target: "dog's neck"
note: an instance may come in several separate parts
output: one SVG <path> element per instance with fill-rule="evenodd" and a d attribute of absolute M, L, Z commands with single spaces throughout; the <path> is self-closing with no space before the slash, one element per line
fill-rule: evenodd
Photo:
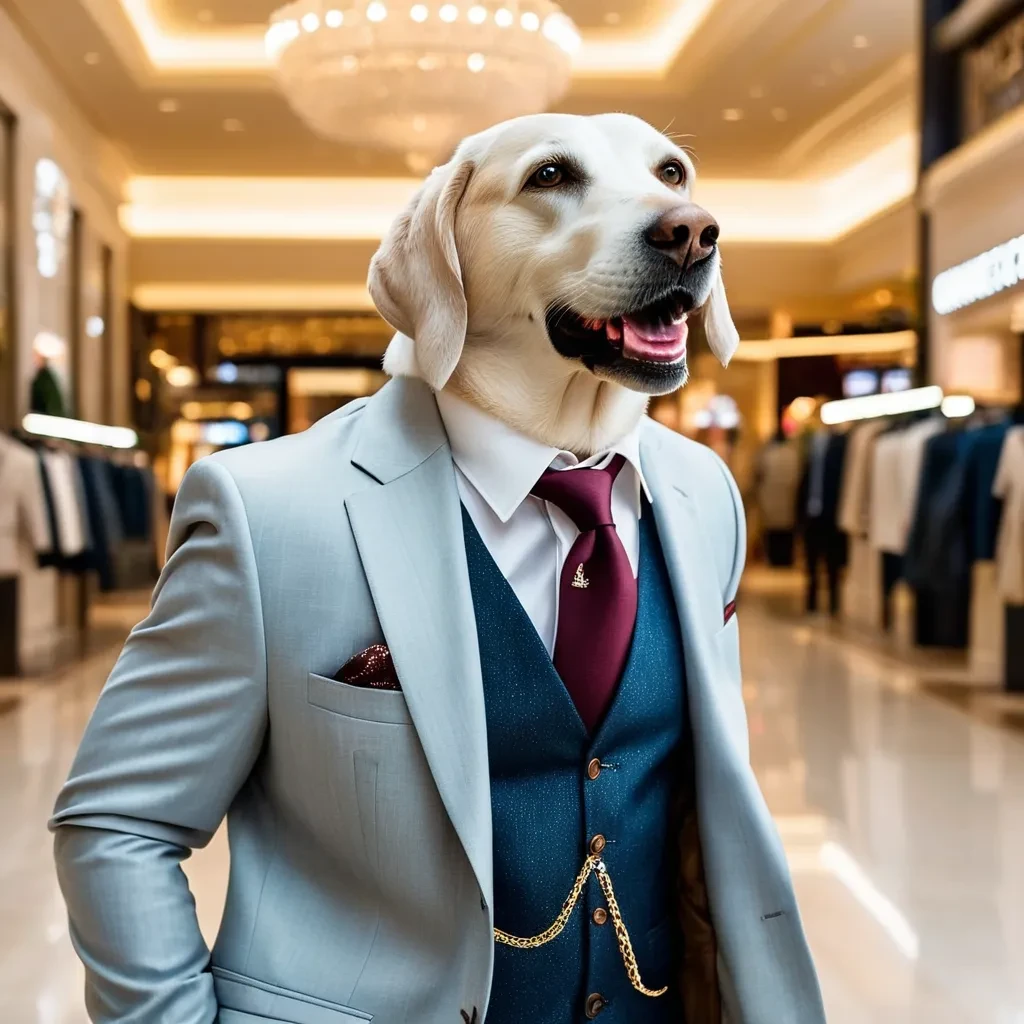
<path fill-rule="evenodd" d="M 610 448 L 635 429 L 646 411 L 648 396 L 600 379 L 583 369 L 545 380 L 516 371 L 503 360 L 500 374 L 489 372 L 489 366 L 475 358 L 468 365 L 460 364 L 445 389 L 475 405 L 519 432 L 549 446 L 570 452 L 581 460 Z"/>

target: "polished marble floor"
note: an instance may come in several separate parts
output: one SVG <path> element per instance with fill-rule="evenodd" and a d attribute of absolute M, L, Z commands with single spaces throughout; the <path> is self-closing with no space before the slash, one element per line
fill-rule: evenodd
<path fill-rule="evenodd" d="M 753 761 L 785 841 L 826 998 L 830 1024 L 1024 1024 L 1024 734 L 1002 729 L 923 690 L 923 670 L 878 649 L 848 640 L 822 623 L 805 624 L 781 614 L 776 599 L 747 599 L 742 615 L 745 691 L 749 710 Z M 69 944 L 63 907 L 53 874 L 45 820 L 113 654 L 99 654 L 50 681 L 31 685 L 0 684 L 0 1023 L 5 1024 L 85 1024 L 81 971 Z M 187 864 L 207 937 L 215 931 L 225 878 L 226 849 L 221 837 Z M 129 617 L 134 609 L 124 605 L 110 614 Z"/>

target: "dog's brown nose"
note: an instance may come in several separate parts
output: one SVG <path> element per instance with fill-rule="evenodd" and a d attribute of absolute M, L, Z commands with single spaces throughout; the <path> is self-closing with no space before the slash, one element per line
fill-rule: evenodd
<path fill-rule="evenodd" d="M 645 234 L 648 244 L 669 256 L 685 270 L 713 252 L 719 236 L 719 225 L 707 211 L 693 203 L 685 203 L 674 207 L 662 215 Z"/>

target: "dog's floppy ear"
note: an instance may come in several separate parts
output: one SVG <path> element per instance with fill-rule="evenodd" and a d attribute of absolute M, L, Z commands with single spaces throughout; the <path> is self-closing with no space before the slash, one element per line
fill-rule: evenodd
<path fill-rule="evenodd" d="M 704 330 L 710 349 L 723 366 L 727 366 L 738 347 L 740 339 L 729 309 L 720 265 L 712 290 L 702 309 Z"/>
<path fill-rule="evenodd" d="M 462 353 L 467 325 L 467 306 L 455 237 L 455 215 L 474 168 L 473 161 L 457 158 L 434 170 L 390 228 L 370 264 L 368 287 L 373 301 L 384 319 L 399 332 L 388 347 L 384 363 L 385 370 L 394 376 L 420 376 L 435 389 L 441 390 L 453 372 Z"/>

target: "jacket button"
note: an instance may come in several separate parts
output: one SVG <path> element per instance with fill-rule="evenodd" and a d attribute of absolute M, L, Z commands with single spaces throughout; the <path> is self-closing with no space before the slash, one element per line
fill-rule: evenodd
<path fill-rule="evenodd" d="M 595 780 L 601 775 L 601 763 L 599 759 L 595 758 L 589 762 L 587 769 L 587 774 L 590 780 Z"/>
<path fill-rule="evenodd" d="M 587 1019 L 595 1019 L 605 1009 L 608 1004 L 604 997 L 599 993 L 593 993 L 587 999 L 585 1008 L 585 1012 Z"/>
<path fill-rule="evenodd" d="M 594 855 L 600 855 L 606 847 L 606 838 L 601 834 L 596 834 L 591 840 L 589 845 L 590 853 Z"/>
<path fill-rule="evenodd" d="M 608 920 L 608 913 L 604 907 L 597 907 L 592 914 L 592 920 L 595 925 L 602 926 L 606 924 Z"/>

